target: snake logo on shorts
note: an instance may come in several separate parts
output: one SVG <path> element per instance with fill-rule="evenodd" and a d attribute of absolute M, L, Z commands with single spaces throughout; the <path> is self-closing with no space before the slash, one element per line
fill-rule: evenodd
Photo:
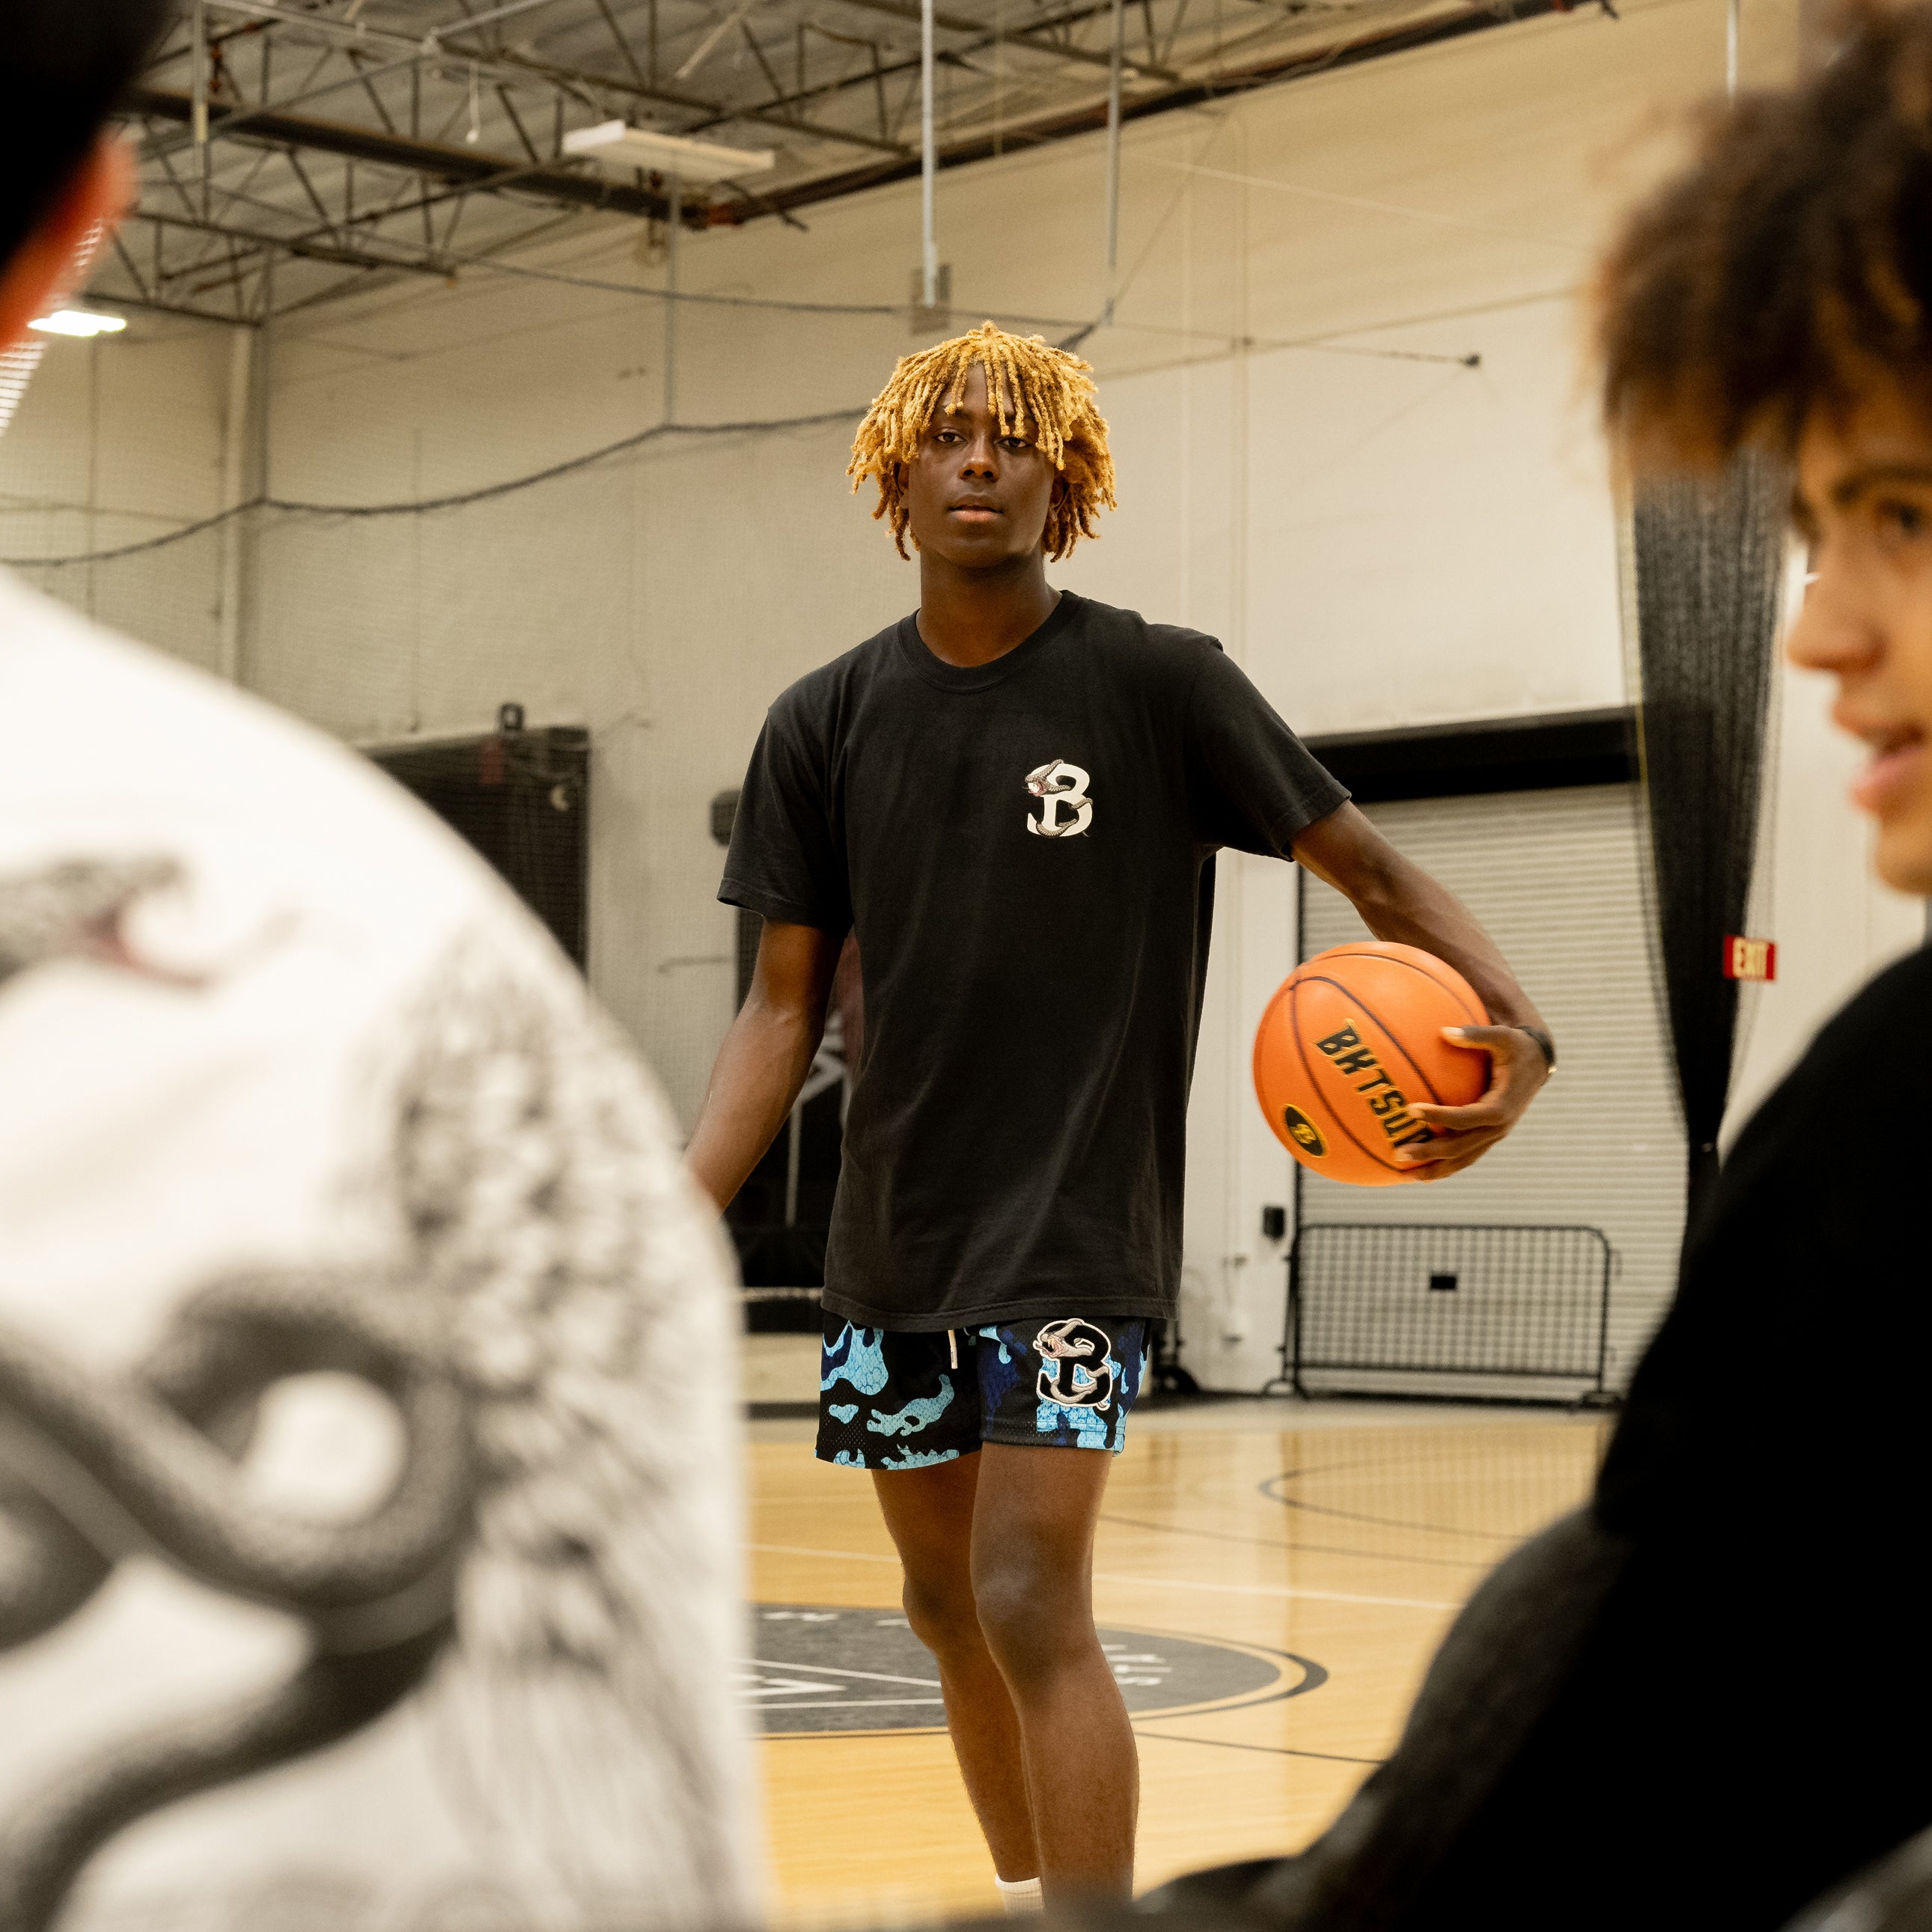
<path fill-rule="evenodd" d="M 1066 1408 L 1101 1408 L 1112 1400 L 1117 1376 L 1110 1359 L 1112 1344 L 1108 1335 L 1095 1324 L 1075 1318 L 1048 1322 L 1036 1334 L 1033 1348 L 1042 1359 L 1036 1384 L 1040 1400 Z"/>

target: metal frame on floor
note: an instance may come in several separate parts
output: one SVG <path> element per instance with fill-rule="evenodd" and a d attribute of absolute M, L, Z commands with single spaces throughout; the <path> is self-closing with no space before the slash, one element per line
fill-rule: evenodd
<path fill-rule="evenodd" d="M 1600 1229 L 1577 1225 L 1328 1222 L 1300 1226 L 1291 1252 L 1280 1382 L 1300 1396 L 1330 1394 L 1531 1401 L 1549 1399 L 1532 1394 L 1499 1396 L 1460 1388 L 1422 1389 L 1402 1378 L 1426 1376 L 1486 1384 L 1498 1382 L 1580 1382 L 1580 1405 L 1607 1407 L 1618 1400 L 1606 1384 L 1609 1299 L 1615 1252 Z M 1311 1322 L 1311 1268 L 1322 1246 L 1340 1244 L 1346 1284 L 1316 1283 L 1312 1293 L 1322 1298 Z M 1308 1372 L 1349 1378 L 1348 1387 L 1308 1387 Z M 1473 1294 L 1465 1295 L 1462 1277 L 1472 1271 L 1478 1279 Z"/>

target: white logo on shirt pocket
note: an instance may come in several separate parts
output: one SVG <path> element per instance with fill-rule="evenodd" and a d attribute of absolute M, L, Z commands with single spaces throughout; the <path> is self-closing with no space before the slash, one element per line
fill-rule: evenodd
<path fill-rule="evenodd" d="M 1091 778 L 1085 770 L 1058 759 L 1041 765 L 1026 776 L 1024 789 L 1042 800 L 1040 818 L 1036 819 L 1029 813 L 1026 822 L 1029 833 L 1052 838 L 1076 836 L 1087 832 L 1093 819 L 1094 804 L 1087 791 Z M 1073 814 L 1070 819 L 1061 817 L 1063 808 Z"/>

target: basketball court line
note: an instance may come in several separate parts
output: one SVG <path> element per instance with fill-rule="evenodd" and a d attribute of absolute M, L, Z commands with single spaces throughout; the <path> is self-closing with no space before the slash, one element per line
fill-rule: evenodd
<path fill-rule="evenodd" d="M 1354 1549 L 1342 1546 L 1324 1546 L 1291 1542 L 1284 1538 L 1252 1536 L 1188 1526 L 1158 1523 L 1102 1511 L 1100 1521 L 1164 1534 L 1190 1536 L 1266 1549 L 1279 1553 L 1329 1555 L 1371 1560 L 1468 1569 L 1482 1568 L 1483 1558 L 1448 1558 Z"/>
<path fill-rule="evenodd" d="M 777 1663 L 754 1658 L 748 1660 L 758 1668 L 780 1671 L 802 1672 L 806 1675 L 829 1675 L 910 1685 L 919 1688 L 940 1689 L 938 1681 L 935 1680 L 819 1664 L 805 1665 L 795 1663 Z"/>
<path fill-rule="evenodd" d="M 1094 1581 L 1126 1586 L 1177 1588 L 1213 1594 L 1260 1596 L 1436 1612 L 1453 1612 L 1462 1607 L 1460 1602 L 1326 1591 L 1294 1586 L 1219 1583 L 1190 1579 L 1126 1575 L 1095 1571 Z M 869 1553 L 754 1543 L 747 1546 L 755 1552 L 878 1564 L 898 1568 L 898 1558 Z"/>
<path fill-rule="evenodd" d="M 804 1557 L 861 1562 L 899 1567 L 899 1558 L 868 1553 L 752 1543 L 746 1546 L 754 1552 L 782 1554 Z"/>
<path fill-rule="evenodd" d="M 1209 1593 L 1282 1598 L 1365 1606 L 1400 1608 L 1436 1612 L 1453 1612 L 1462 1607 L 1460 1601 L 1445 1601 L 1325 1591 L 1294 1586 L 1215 1583 L 1197 1580 L 1124 1575 L 1095 1571 L 1094 1580 L 1124 1586 L 1182 1588 Z"/>
<path fill-rule="evenodd" d="M 1300 1472 L 1289 1472 L 1257 1485 L 1257 1492 L 1286 1510 L 1388 1529 L 1454 1537 L 1513 1545 L 1522 1539 L 1509 1532 L 1491 1532 L 1402 1520 L 1311 1502 L 1283 1492 L 1276 1486 L 1297 1478 Z"/>
<path fill-rule="evenodd" d="M 1232 1749 L 1317 1760 L 1328 1762 L 1378 1767 L 1387 1761 L 1382 1759 L 1354 1756 L 1236 1740 L 1200 1738 L 1148 1730 L 1136 1722 L 1133 1726 L 1136 1736 L 1213 1748 Z"/>
<path fill-rule="evenodd" d="M 942 1706 L 943 1697 L 901 1697 L 802 1702 L 781 1708 L 814 1712 L 847 1708 L 879 1708 L 910 1706 Z M 880 1733 L 836 1732 L 763 1732 L 760 1736 L 790 1736 L 840 1738 L 875 1735 L 922 1736 L 922 1732 Z M 782 1707 L 759 1706 L 760 1708 Z"/>

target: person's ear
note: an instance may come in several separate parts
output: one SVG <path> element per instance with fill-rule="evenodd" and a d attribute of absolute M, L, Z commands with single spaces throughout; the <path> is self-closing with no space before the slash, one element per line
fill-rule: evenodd
<path fill-rule="evenodd" d="M 1056 544 L 1067 518 L 1071 500 L 1071 487 L 1064 472 L 1056 476 L 1050 491 L 1048 507 L 1042 533 L 1042 548 L 1050 560 L 1056 555 Z"/>
<path fill-rule="evenodd" d="M 11 347 L 24 336 L 29 322 L 75 290 L 84 279 L 98 241 L 117 226 L 135 198 L 136 183 L 131 152 L 120 138 L 107 136 L 95 145 L 42 220 L 0 272 L 0 351 Z"/>

